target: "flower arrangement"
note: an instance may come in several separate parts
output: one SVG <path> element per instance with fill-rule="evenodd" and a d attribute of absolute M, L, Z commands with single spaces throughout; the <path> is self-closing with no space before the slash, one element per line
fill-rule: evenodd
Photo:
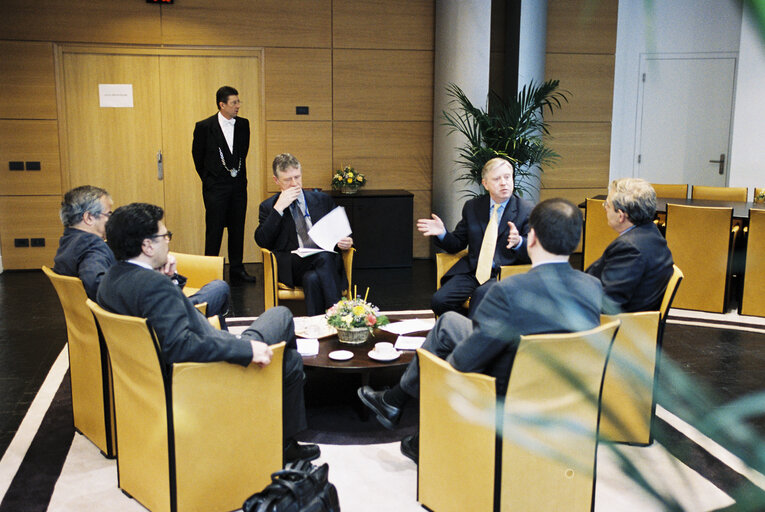
<path fill-rule="evenodd" d="M 340 169 L 336 170 L 332 179 L 332 186 L 333 190 L 339 190 L 343 191 L 350 190 L 355 191 L 366 183 L 366 178 L 363 174 L 356 171 L 352 166 L 347 165 Z"/>
<path fill-rule="evenodd" d="M 378 314 L 380 309 L 357 296 L 352 299 L 343 298 L 337 303 L 328 309 L 325 316 L 328 324 L 340 330 L 350 329 L 365 328 L 371 333 L 375 327 L 383 326 L 389 324 L 389 320 L 386 316 Z"/>
<path fill-rule="evenodd" d="M 754 197 L 754 202 L 765 203 L 765 190 L 761 190 L 758 195 L 757 193 Z"/>

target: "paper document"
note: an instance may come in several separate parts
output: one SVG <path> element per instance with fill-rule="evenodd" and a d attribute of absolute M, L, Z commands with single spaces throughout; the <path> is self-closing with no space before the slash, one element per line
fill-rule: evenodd
<path fill-rule="evenodd" d="M 415 350 L 421 347 L 424 342 L 426 338 L 425 337 L 411 336 L 406 336 L 401 335 L 397 339 L 394 346 L 398 350 Z"/>
<path fill-rule="evenodd" d="M 314 338 L 315 339 L 301 339 L 296 339 L 297 345 L 297 351 L 303 356 L 313 356 L 318 354 L 319 350 L 319 340 Z"/>
<path fill-rule="evenodd" d="M 333 251 L 325 251 L 324 249 L 316 248 L 301 248 L 291 251 L 293 254 L 297 254 L 299 257 L 304 258 L 320 252 L 335 252 Z"/>
<path fill-rule="evenodd" d="M 380 329 L 396 334 L 406 334 L 414 332 L 431 330 L 435 323 L 435 319 L 410 319 L 397 322 L 395 322 L 382 327 Z"/>
<path fill-rule="evenodd" d="M 337 207 L 316 222 L 308 232 L 309 237 L 321 248 L 328 251 L 332 251 L 337 243 L 342 239 L 350 235 L 352 231 L 344 207 Z"/>
<path fill-rule="evenodd" d="M 310 339 L 314 338 L 319 339 L 331 336 L 337 333 L 336 329 L 328 324 L 324 315 L 318 315 L 310 317 L 294 317 L 295 332 L 297 336 Z"/>

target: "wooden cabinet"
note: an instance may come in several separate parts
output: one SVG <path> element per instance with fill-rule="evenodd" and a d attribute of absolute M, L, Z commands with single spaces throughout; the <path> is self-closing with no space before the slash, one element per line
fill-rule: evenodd
<path fill-rule="evenodd" d="M 354 257 L 354 267 L 361 268 L 409 267 L 412 263 L 412 250 L 413 194 L 404 190 L 361 190 L 355 194 L 349 195 L 334 191 L 330 193 L 337 205 L 345 207 L 353 232 L 354 245 L 358 251 Z"/>

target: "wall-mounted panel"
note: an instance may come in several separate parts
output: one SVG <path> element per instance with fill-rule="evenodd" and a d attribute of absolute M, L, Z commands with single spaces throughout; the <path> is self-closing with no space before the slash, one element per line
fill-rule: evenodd
<path fill-rule="evenodd" d="M 333 47 L 338 48 L 412 49 L 432 50 L 434 46 L 434 0 L 335 0 L 333 4 Z"/>
<path fill-rule="evenodd" d="M 57 119 L 55 81 L 52 44 L 46 43 L 0 41 L 0 107 L 0 118 L 21 119 Z"/>
<path fill-rule="evenodd" d="M 52 195 L 61 194 L 61 181 L 57 121 L 32 121 L 0 120 L 0 195 Z M 24 169 L 10 170 L 10 167 L 20 167 L 23 162 Z M 8 164 L 13 161 L 15 165 Z"/>
<path fill-rule="evenodd" d="M 266 120 L 296 120 L 301 121 L 332 120 L 332 55 L 330 49 L 310 49 L 266 48 L 265 53 L 265 90 Z M 297 107 L 308 107 L 308 114 L 297 114 Z"/>
<path fill-rule="evenodd" d="M 433 109 L 433 51 L 360 50 L 335 50 L 333 69 L 333 101 L 334 119 L 338 121 L 355 120 L 432 121 Z"/>
<path fill-rule="evenodd" d="M 546 57 L 546 66 L 545 73 L 546 79 L 560 79 L 560 89 L 570 91 L 569 101 L 551 115 L 546 113 L 546 121 L 573 121 L 610 122 L 612 114 L 614 71 L 614 55 L 558 54 L 552 54 L 548 53 Z"/>
<path fill-rule="evenodd" d="M 333 128 L 333 170 L 350 164 L 366 175 L 368 181 L 366 187 L 376 189 L 430 190 L 432 185 L 432 122 L 335 122 Z"/>
<path fill-rule="evenodd" d="M 141 1 L 129 2 L 122 0 L 103 0 L 96 2 L 85 0 L 38 0 L 33 2 L 21 0 L 3 0 L 0 4 L 0 36 L 5 39 L 54 41 L 59 42 L 91 42 L 157 44 L 161 43 L 160 6 Z"/>
<path fill-rule="evenodd" d="M 547 11 L 547 52 L 556 53 L 587 53 L 614 54 L 616 45 L 617 12 L 618 0 L 549 0 Z"/>
<path fill-rule="evenodd" d="M 52 266 L 59 239 L 63 230 L 58 214 L 60 206 L 61 196 L 32 196 L 0 197 L 0 232 L 0 247 L 4 269 L 38 269 L 43 265 Z M 30 244 L 26 247 L 16 247 L 16 240 L 21 241 L 26 240 Z M 44 247 L 32 247 L 40 239 L 44 240 Z"/>
<path fill-rule="evenodd" d="M 275 156 L 281 153 L 291 153 L 301 162 L 303 188 L 315 188 L 330 189 L 332 170 L 332 122 L 326 122 L 269 121 L 266 125 L 266 156 L 267 168 L 263 170 L 267 175 L 266 179 L 268 195 L 279 190 L 272 178 L 272 170 L 271 165 Z"/>
<path fill-rule="evenodd" d="M 552 198 L 564 198 L 570 201 L 576 205 L 580 204 L 588 198 L 603 194 L 608 194 L 607 185 L 602 187 L 586 188 L 543 188 L 540 192 L 540 201 Z"/>
<path fill-rule="evenodd" d="M 230 0 L 213 6 L 209 0 L 184 0 L 162 7 L 162 36 L 164 44 L 291 47 L 329 48 L 331 43 L 331 0 Z"/>
<path fill-rule="evenodd" d="M 550 123 L 550 132 L 552 137 L 546 139 L 546 143 L 562 156 L 555 165 L 545 168 L 542 178 L 543 186 L 547 188 L 564 188 L 568 187 L 577 188 L 607 186 L 609 175 L 610 153 L 610 137 L 611 127 L 610 123 Z"/>

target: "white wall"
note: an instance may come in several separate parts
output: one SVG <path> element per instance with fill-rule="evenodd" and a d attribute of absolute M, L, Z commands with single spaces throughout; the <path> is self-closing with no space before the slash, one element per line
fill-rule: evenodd
<path fill-rule="evenodd" d="M 632 176 L 638 102 L 639 69 L 641 53 L 693 53 L 738 52 L 741 32 L 741 4 L 733 0 L 620 0 L 618 8 L 617 42 L 615 60 L 614 92 L 611 143 L 610 179 Z M 734 183 L 734 172 L 731 166 L 730 182 Z"/>
<path fill-rule="evenodd" d="M 765 129 L 765 97 L 762 84 L 765 83 L 765 34 L 760 33 L 753 15 L 748 7 L 745 9 L 741 32 L 735 101 L 737 107 L 734 113 L 730 168 L 730 186 L 749 186 L 751 200 L 754 186 L 765 187 L 765 145 L 762 140 Z"/>

